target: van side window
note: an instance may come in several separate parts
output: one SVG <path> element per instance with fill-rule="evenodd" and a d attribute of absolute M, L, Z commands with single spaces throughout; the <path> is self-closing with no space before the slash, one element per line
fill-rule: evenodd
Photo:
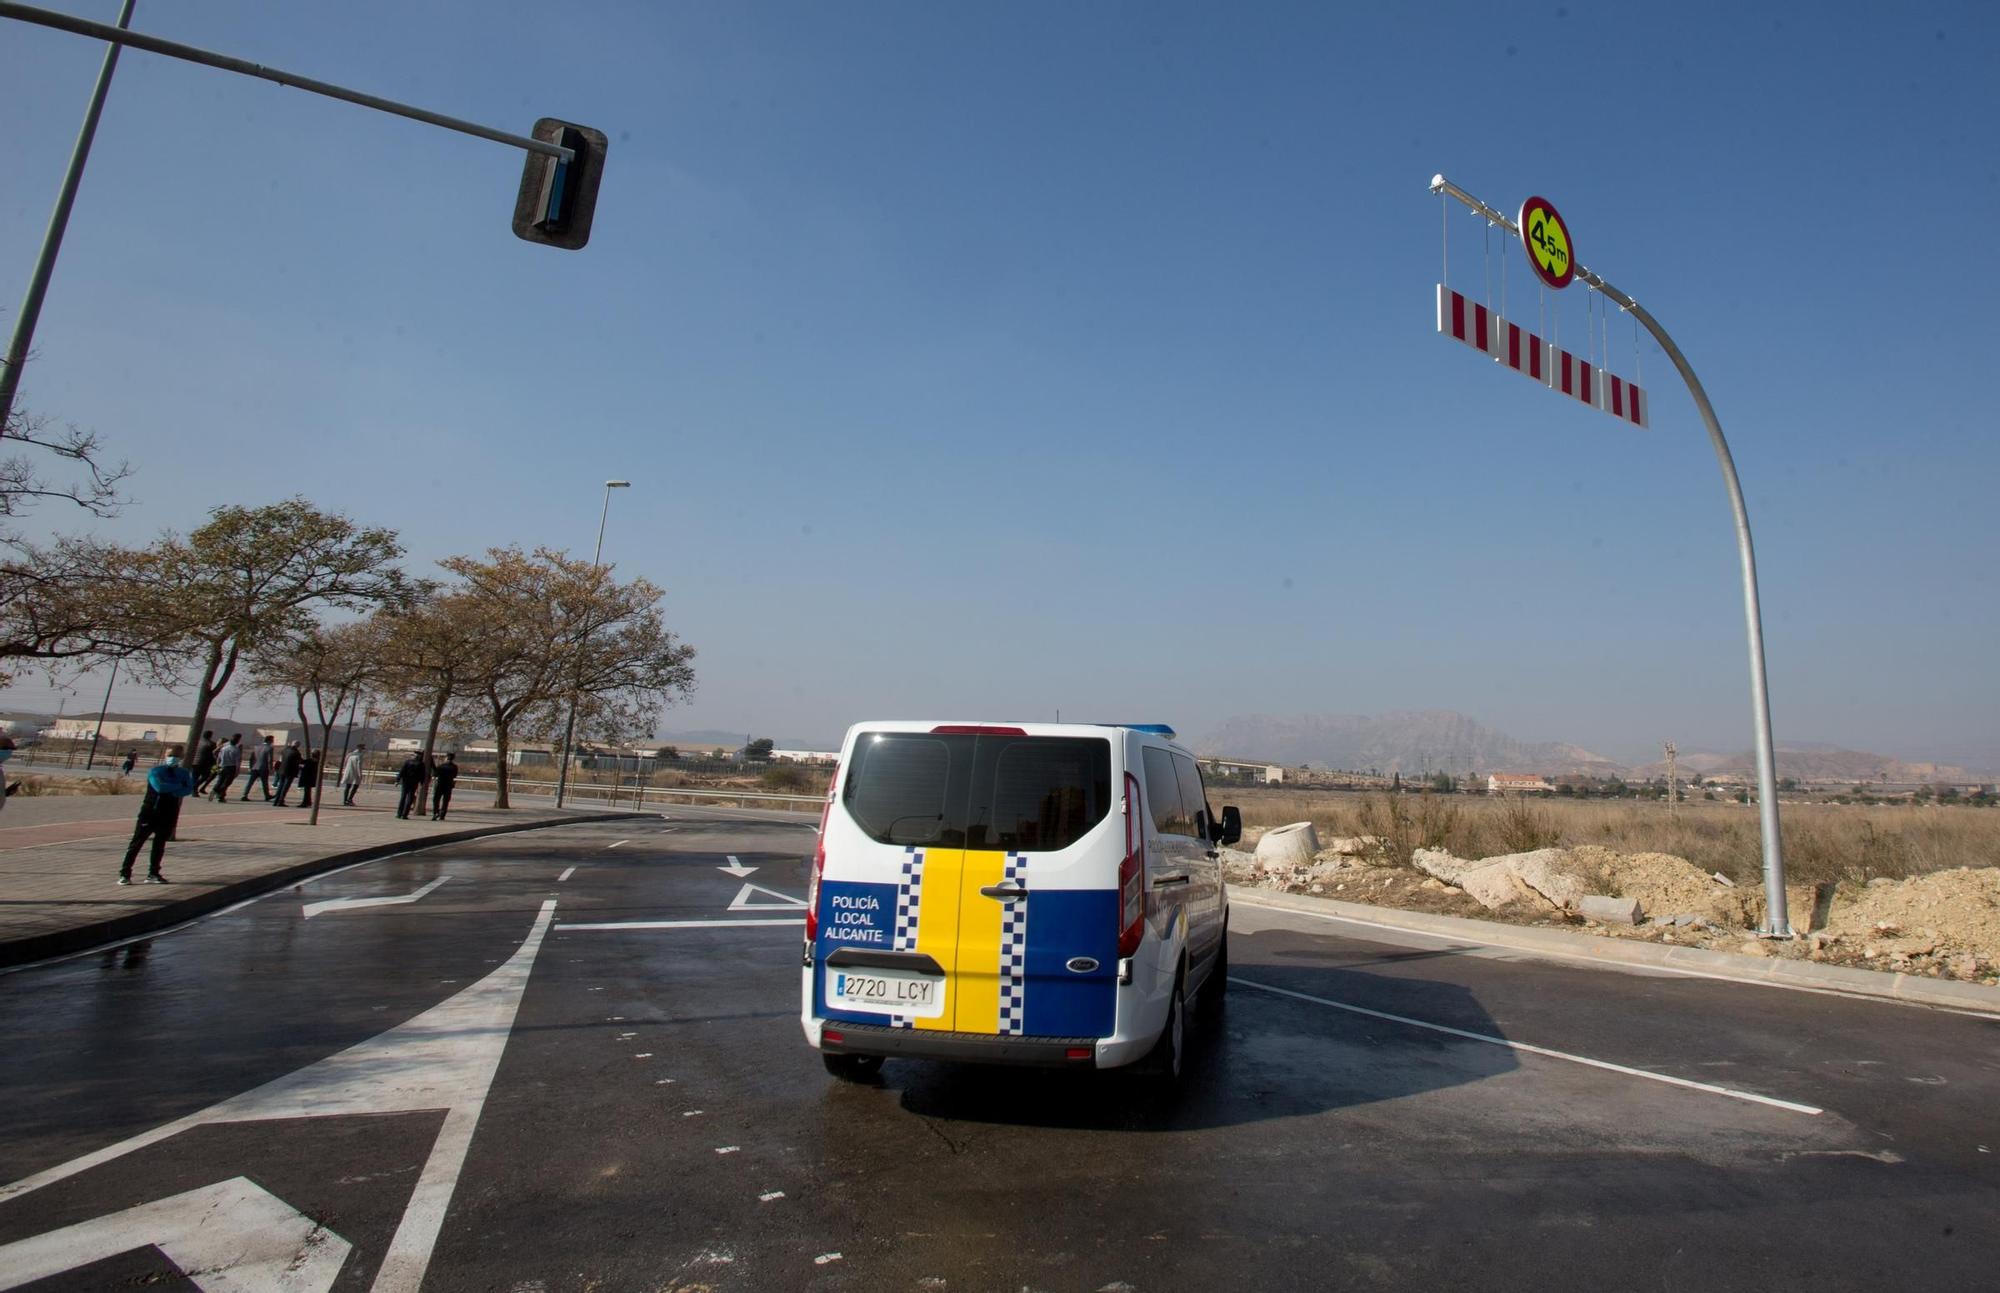
<path fill-rule="evenodd" d="M 1171 752 L 1155 747 L 1144 747 L 1143 754 L 1147 801 L 1158 833 L 1169 835 L 1192 836 L 1194 832 L 1190 813 L 1184 810 L 1178 777 Z"/>
<path fill-rule="evenodd" d="M 844 790 L 844 804 L 855 821 L 877 842 L 893 844 L 956 844 L 963 841 L 945 839 L 953 753 L 947 740 L 920 734 L 883 733 L 864 736 L 857 746 Z M 961 747 L 961 757 L 969 759 L 970 749 Z"/>
<path fill-rule="evenodd" d="M 1198 767 L 1190 757 L 1176 753 L 1173 757 L 1184 807 L 1192 821 L 1189 834 L 1205 838 L 1205 832 L 1214 820 L 1214 814 L 1208 809 Z"/>

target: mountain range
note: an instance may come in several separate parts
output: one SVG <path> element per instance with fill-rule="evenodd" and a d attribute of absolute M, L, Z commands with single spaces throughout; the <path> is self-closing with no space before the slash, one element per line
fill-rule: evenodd
<path fill-rule="evenodd" d="M 1365 715 L 1240 716 L 1193 737 L 1193 746 L 1204 754 L 1353 770 L 1375 769 L 1409 775 L 1440 771 L 1462 774 L 1495 771 L 1619 775 L 1624 769 L 1614 760 L 1578 746 L 1558 742 L 1526 743 L 1455 711 L 1427 710 Z"/>
<path fill-rule="evenodd" d="M 1365 715 L 1240 716 L 1194 736 L 1191 744 L 1204 755 L 1353 770 L 1375 769 L 1410 776 L 1439 771 L 1457 774 L 1507 772 L 1648 778 L 1664 775 L 1664 762 L 1632 767 L 1579 746 L 1558 742 L 1524 742 L 1455 711 L 1427 710 Z M 1777 775 L 1810 781 L 1917 783 L 1992 781 L 1993 774 L 1937 762 L 1911 761 L 1823 744 L 1799 743 L 1777 749 Z M 1681 775 L 1751 774 L 1756 763 L 1751 752 L 1682 751 L 1676 758 Z"/>

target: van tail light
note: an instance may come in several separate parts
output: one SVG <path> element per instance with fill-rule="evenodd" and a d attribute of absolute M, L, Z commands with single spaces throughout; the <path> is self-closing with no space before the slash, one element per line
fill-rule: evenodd
<path fill-rule="evenodd" d="M 819 824 L 816 847 L 810 871 L 805 920 L 805 940 L 809 945 L 816 940 L 818 925 L 817 894 L 826 859 L 825 835 L 832 807 L 840 786 L 840 767 L 836 763 Z"/>
<path fill-rule="evenodd" d="M 1118 955 L 1121 959 L 1135 955 L 1142 940 L 1145 914 L 1145 881 L 1146 865 L 1142 805 L 1139 786 L 1135 777 L 1128 773 L 1125 777 L 1125 855 L 1120 864 L 1118 875 L 1119 914 Z"/>

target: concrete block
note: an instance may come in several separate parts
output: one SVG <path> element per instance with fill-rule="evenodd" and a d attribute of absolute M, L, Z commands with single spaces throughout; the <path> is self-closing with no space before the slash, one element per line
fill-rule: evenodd
<path fill-rule="evenodd" d="M 1587 919 L 1628 925 L 1637 925 L 1643 917 L 1643 909 L 1637 899 L 1593 895 L 1582 898 L 1578 905 L 1578 913 Z"/>
<path fill-rule="evenodd" d="M 1255 856 L 1265 869 L 1282 866 L 1310 866 L 1320 848 L 1315 827 L 1309 820 L 1275 828 L 1265 833 L 1258 843 Z"/>

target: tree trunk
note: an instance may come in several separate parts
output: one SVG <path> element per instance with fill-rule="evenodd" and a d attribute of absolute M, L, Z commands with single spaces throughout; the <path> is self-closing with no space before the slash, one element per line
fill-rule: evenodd
<path fill-rule="evenodd" d="M 509 737 L 506 722 L 498 722 L 496 726 L 496 797 L 492 806 L 497 809 L 507 809 L 511 807 L 509 800 Z"/>
<path fill-rule="evenodd" d="M 429 772 L 434 755 L 435 738 L 441 723 L 441 716 L 450 699 L 450 691 L 441 689 L 434 704 L 424 740 L 423 751 L 423 760 L 427 775 L 419 787 L 420 805 L 428 812 L 427 800 L 430 784 Z"/>
<path fill-rule="evenodd" d="M 195 708 L 184 744 L 190 763 L 199 749 L 199 743 L 213 697 L 220 692 L 220 686 L 213 686 L 215 678 L 222 666 L 222 646 L 218 641 L 210 645 L 203 675 L 196 692 Z"/>

